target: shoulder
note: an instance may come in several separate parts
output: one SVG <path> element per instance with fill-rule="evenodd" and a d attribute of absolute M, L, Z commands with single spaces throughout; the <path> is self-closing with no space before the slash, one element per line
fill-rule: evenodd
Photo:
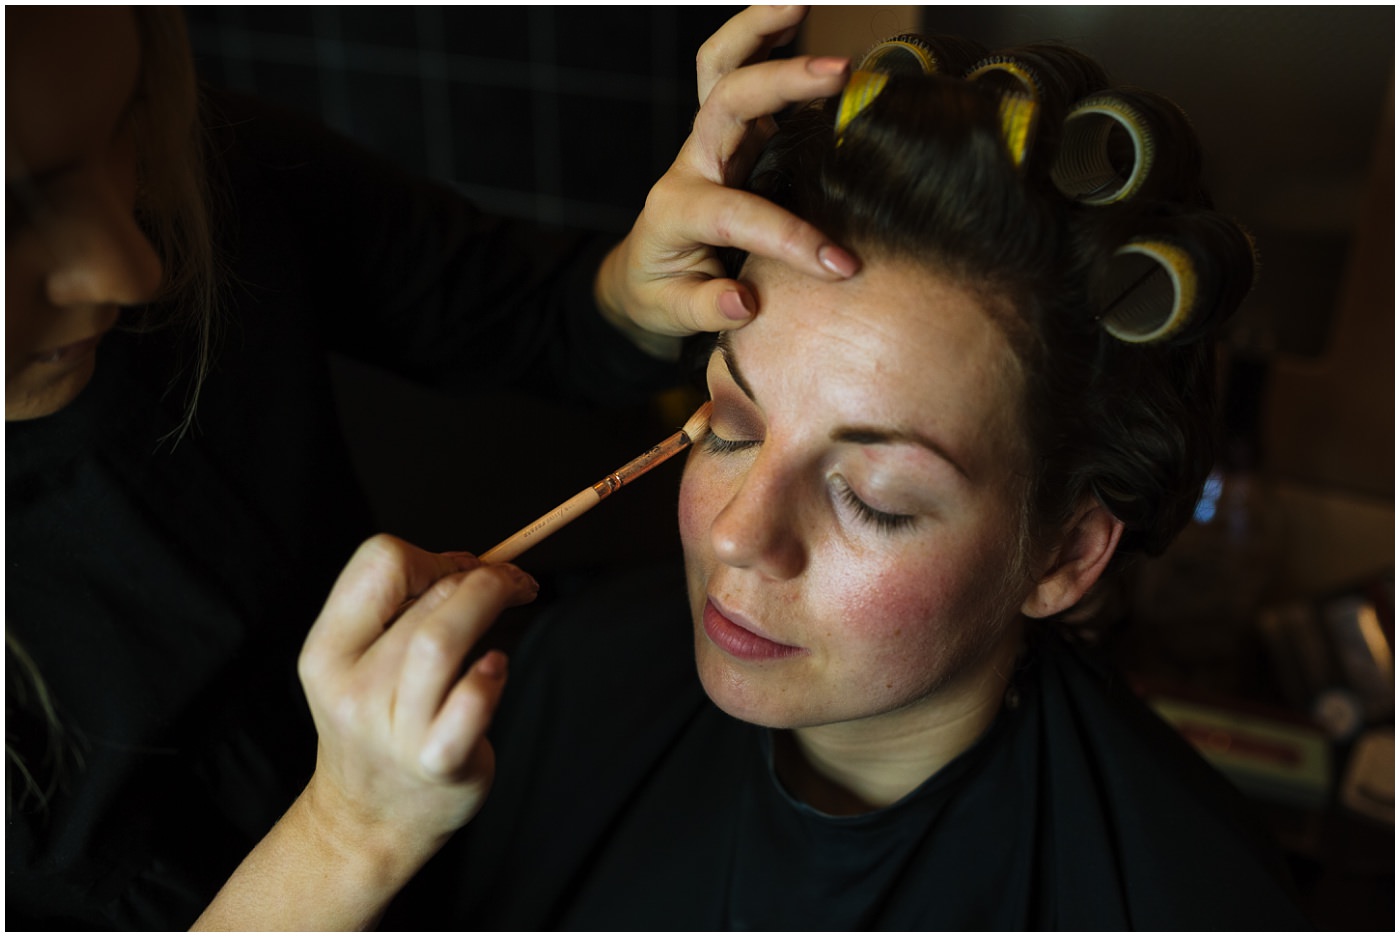
<path fill-rule="evenodd" d="M 1306 926 L 1291 897 L 1285 866 L 1244 797 L 1134 694 L 1122 676 L 1060 638 L 1046 635 L 1036 641 L 1039 718 L 1051 811 L 1062 853 L 1075 854 L 1086 844 L 1098 843 L 1098 856 L 1056 871 L 1065 879 L 1110 875 L 1133 928 L 1160 929 L 1241 927 L 1294 928 Z"/>

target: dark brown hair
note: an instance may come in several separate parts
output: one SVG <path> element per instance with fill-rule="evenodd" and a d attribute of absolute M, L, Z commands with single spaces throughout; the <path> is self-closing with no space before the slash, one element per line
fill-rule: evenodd
<path fill-rule="evenodd" d="M 1031 538 L 1059 529 L 1086 498 L 1097 497 L 1126 527 L 1118 554 L 1161 552 L 1187 521 L 1214 460 L 1216 407 L 1214 330 L 1236 308 L 1253 279 L 1253 253 L 1249 240 L 1235 224 L 1211 211 L 1199 184 L 1199 148 L 1183 115 L 1165 100 L 1151 95 L 1147 120 L 1169 121 L 1171 133 L 1152 138 L 1153 176 L 1140 197 L 1101 204 L 1063 193 L 1055 175 L 1066 118 L 1086 96 L 1113 92 L 1097 63 L 1069 49 L 1044 44 L 998 54 L 983 61 L 1012 63 L 1035 80 L 1022 96 L 1037 101 L 1028 151 L 1014 158 L 1002 130 L 1001 107 L 1019 92 L 996 67 L 971 80 L 965 41 L 921 40 L 937 53 L 941 74 L 892 73 L 872 101 L 836 135 L 837 100 L 818 102 L 785 120 L 749 177 L 751 189 L 781 204 L 864 256 L 918 261 L 982 294 L 1022 364 L 1026 380 L 1022 416 L 1031 456 L 1025 508 Z M 1144 233 L 1182 246 L 1197 295 L 1192 324 L 1164 342 L 1134 344 L 1113 336 L 1102 325 L 1117 301 L 1123 245 Z M 1106 160 L 1118 166 L 1135 152 L 1108 133 Z"/>

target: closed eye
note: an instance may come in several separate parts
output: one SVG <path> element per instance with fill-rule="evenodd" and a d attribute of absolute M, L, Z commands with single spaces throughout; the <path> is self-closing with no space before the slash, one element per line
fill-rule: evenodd
<path fill-rule="evenodd" d="M 917 521 L 917 516 L 904 514 L 894 514 L 877 510 L 864 502 L 844 480 L 837 478 L 838 494 L 848 507 L 852 509 L 863 522 L 873 525 L 882 533 L 893 533 L 911 528 Z"/>
<path fill-rule="evenodd" d="M 703 449 L 709 453 L 721 455 L 737 452 L 760 444 L 761 440 L 733 440 L 719 437 L 712 428 L 707 433 L 702 442 Z"/>

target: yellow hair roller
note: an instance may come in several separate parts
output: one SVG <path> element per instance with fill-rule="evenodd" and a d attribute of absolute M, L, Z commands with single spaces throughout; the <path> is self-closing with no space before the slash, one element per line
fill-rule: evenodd
<path fill-rule="evenodd" d="M 1009 94 L 1001 98 L 998 107 L 1003 142 L 1014 165 L 1019 168 L 1024 162 L 1029 149 L 1038 108 L 1036 101 L 1021 95 Z"/>
<path fill-rule="evenodd" d="M 970 81 L 985 81 L 1005 91 L 1011 91 L 1028 97 L 1038 103 L 1042 96 L 1039 80 L 1033 71 L 1014 59 L 1002 56 L 994 56 L 975 65 L 965 77 Z"/>
<path fill-rule="evenodd" d="M 858 70 L 892 73 L 912 73 L 935 74 L 940 71 L 937 59 L 932 49 L 925 43 L 911 36 L 899 36 L 879 43 L 870 49 L 861 61 Z"/>
<path fill-rule="evenodd" d="M 1102 320 L 1105 331 L 1124 342 L 1138 344 L 1166 341 L 1178 334 L 1197 314 L 1199 286 L 1194 260 L 1187 250 L 1163 240 L 1135 238 L 1115 251 L 1109 266 L 1106 290 L 1111 299 L 1106 305 Z"/>
<path fill-rule="evenodd" d="M 888 75 L 882 72 L 854 71 L 840 99 L 835 124 L 835 132 L 839 143 L 841 137 L 849 123 L 864 110 L 879 94 L 888 82 Z"/>
<path fill-rule="evenodd" d="M 982 82 L 1002 93 L 998 108 L 1003 142 L 1014 165 L 1019 168 L 1025 163 L 1034 135 L 1035 123 L 1042 94 L 1039 80 L 1031 69 L 1013 58 L 1002 56 L 994 56 L 975 64 L 966 77 L 968 81 Z"/>

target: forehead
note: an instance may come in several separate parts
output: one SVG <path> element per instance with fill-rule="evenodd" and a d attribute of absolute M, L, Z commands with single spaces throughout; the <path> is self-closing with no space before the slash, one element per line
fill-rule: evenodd
<path fill-rule="evenodd" d="M 858 276 L 837 283 L 815 280 L 774 262 L 756 259 L 745 268 L 745 278 L 759 295 L 761 311 L 753 323 L 728 335 L 727 346 L 766 411 L 786 411 L 786 419 L 812 423 L 879 423 L 934 435 L 968 452 L 970 462 L 1004 457 L 1007 445 L 1019 448 L 1018 417 L 1023 384 L 1019 363 L 981 297 L 955 280 L 902 261 L 868 260 Z"/>
<path fill-rule="evenodd" d="M 779 263 L 756 258 L 745 267 L 745 278 L 758 294 L 762 311 L 752 324 L 731 334 L 730 345 L 754 356 L 777 351 L 779 359 L 794 360 L 797 349 L 825 366 L 871 378 L 884 378 L 917 386 L 939 374 L 989 387 L 1019 388 L 1020 366 L 1001 328 L 996 324 L 982 297 L 953 278 L 899 260 L 868 260 L 858 276 L 839 282 L 816 280 Z"/>
<path fill-rule="evenodd" d="M 5 7 L 7 179 L 26 167 L 34 173 L 78 157 L 110 133 L 131 95 L 140 69 L 140 41 L 133 12 L 122 7 Z"/>

